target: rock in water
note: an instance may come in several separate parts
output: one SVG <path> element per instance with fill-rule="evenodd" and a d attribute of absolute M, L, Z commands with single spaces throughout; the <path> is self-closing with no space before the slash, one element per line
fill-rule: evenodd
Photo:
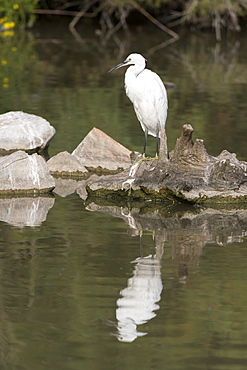
<path fill-rule="evenodd" d="M 73 175 L 82 175 L 88 173 L 87 169 L 83 166 L 77 158 L 66 151 L 62 152 L 61 152 L 49 159 L 47 163 L 50 171 L 53 175 L 62 175 L 66 176 Z"/>
<path fill-rule="evenodd" d="M 111 171 L 116 171 L 121 169 L 125 169 L 131 166 L 131 154 L 132 152 L 100 130 L 96 128 L 93 128 L 73 152 L 72 155 L 80 161 L 80 163 L 86 167 L 95 169 L 98 168 Z"/>
<path fill-rule="evenodd" d="M 51 190 L 55 187 L 55 182 L 53 178 L 50 174 L 48 167 L 45 161 L 41 156 L 36 153 L 32 155 L 28 155 L 25 151 L 18 151 L 6 156 L 0 158 L 0 193 L 4 194 L 9 193 L 43 193 L 47 192 Z"/>
<path fill-rule="evenodd" d="M 15 112 L 10 112 L 0 115 L 0 152 L 4 153 L 8 152 L 12 152 L 17 150 L 34 151 L 45 148 L 49 143 L 55 133 L 55 128 L 51 126 L 49 122 L 43 118 L 32 114 L 28 114 L 20 111 L 13 111 Z"/>

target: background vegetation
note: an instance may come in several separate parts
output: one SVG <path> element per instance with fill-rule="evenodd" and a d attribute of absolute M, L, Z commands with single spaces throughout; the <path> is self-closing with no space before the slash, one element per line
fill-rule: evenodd
<path fill-rule="evenodd" d="M 211 27 L 215 29 L 217 39 L 221 39 L 221 29 L 224 28 L 231 30 L 239 31 L 241 19 L 245 18 L 247 14 L 247 0 L 147 0 L 143 1 L 139 0 L 105 0 L 101 1 L 93 0 L 81 0 L 77 1 L 71 0 L 0 0 L 0 11 L 2 23 L 2 30 L 13 28 L 16 24 L 30 26 L 35 22 L 35 16 L 40 15 L 71 16 L 70 28 L 73 29 L 81 18 L 93 18 L 97 20 L 101 27 L 101 32 L 115 32 L 120 28 L 126 28 L 129 23 L 140 21 L 140 14 L 154 23 L 175 38 L 177 35 L 169 29 L 181 23 L 186 23 L 200 28 Z M 7 22 L 13 22 L 10 24 L 3 24 Z"/>

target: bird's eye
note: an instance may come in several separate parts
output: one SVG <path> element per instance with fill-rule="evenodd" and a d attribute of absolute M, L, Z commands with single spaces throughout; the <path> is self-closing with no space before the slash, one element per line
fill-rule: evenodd
<path fill-rule="evenodd" d="M 131 60 L 131 58 L 129 58 L 128 61 L 129 63 Z"/>

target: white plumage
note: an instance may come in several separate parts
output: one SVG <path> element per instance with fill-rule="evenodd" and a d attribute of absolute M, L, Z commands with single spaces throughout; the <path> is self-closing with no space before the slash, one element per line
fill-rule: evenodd
<path fill-rule="evenodd" d="M 156 137 L 156 155 L 158 155 L 158 139 L 160 136 L 160 132 L 161 128 L 165 128 L 168 107 L 167 94 L 164 84 L 158 75 L 154 72 L 146 68 L 146 60 L 142 55 L 134 53 L 129 55 L 126 60 L 110 70 L 109 72 L 124 66 L 129 66 L 125 74 L 125 89 L 127 95 L 133 104 L 135 112 L 145 134 L 144 147 L 144 152 L 143 154 L 145 157 L 146 151 L 147 134 Z"/>

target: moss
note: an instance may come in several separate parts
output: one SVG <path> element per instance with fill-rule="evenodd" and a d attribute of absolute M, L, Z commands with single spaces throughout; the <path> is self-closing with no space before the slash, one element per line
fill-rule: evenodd
<path fill-rule="evenodd" d="M 27 153 L 27 154 L 31 155 L 35 153 L 39 153 L 43 151 L 38 147 L 37 148 L 31 149 L 20 149 L 22 148 L 17 149 L 13 149 L 9 150 L 1 149 L 0 151 L 0 155 L 2 156 L 9 155 L 18 151 L 22 151 Z"/>
<path fill-rule="evenodd" d="M 90 175 L 87 173 L 78 171 L 74 172 L 70 172 L 64 171 L 61 172 L 57 171 L 50 171 L 51 175 L 55 178 L 60 178 L 69 179 L 78 180 L 78 181 L 83 179 L 87 179 Z"/>
<path fill-rule="evenodd" d="M 6 190 L 0 190 L 0 197 L 13 196 L 31 196 L 29 195 L 37 196 L 49 193 L 51 194 L 54 188 L 48 188 L 44 189 L 26 189 Z"/>
<path fill-rule="evenodd" d="M 232 204 L 239 205 L 247 203 L 247 195 L 245 196 L 234 197 L 230 196 L 226 197 L 219 196 L 209 197 L 205 196 L 198 198 L 192 199 L 188 199 L 180 193 L 176 193 L 168 188 L 164 187 L 157 192 L 157 191 L 143 187 L 137 190 L 129 189 L 131 190 L 119 190 L 115 191 L 101 188 L 93 191 L 88 187 L 86 187 L 88 193 L 90 197 L 95 198 L 93 197 L 101 198 L 106 200 L 121 201 L 133 201 L 144 202 L 151 201 L 157 203 L 163 203 L 176 204 L 182 203 L 194 205 L 211 205 L 215 204 L 220 205 Z"/>
<path fill-rule="evenodd" d="M 21 191 L 16 193 L 14 192 L 11 193 L 9 192 L 4 193 L 0 192 L 0 199 L 6 199 L 23 198 L 36 198 L 40 197 L 45 198 L 55 198 L 55 196 L 53 192 L 52 191 L 48 191 L 45 193 L 22 193 Z"/>
<path fill-rule="evenodd" d="M 124 171 L 124 169 L 123 168 L 119 168 L 115 170 L 111 170 L 104 168 L 103 168 L 100 166 L 97 167 L 97 168 L 85 166 L 88 171 L 92 173 L 94 173 L 98 175 L 99 175 L 116 174 Z"/>
<path fill-rule="evenodd" d="M 213 204 L 217 204 L 221 205 L 230 204 L 241 205 L 239 204 L 247 203 L 247 195 L 245 196 L 234 197 L 230 196 L 225 197 L 219 196 L 211 197 L 209 198 L 205 196 L 204 197 L 195 199 L 195 203 L 198 204 L 203 204 L 208 205 Z"/>
<path fill-rule="evenodd" d="M 125 190 L 110 190 L 101 188 L 96 190 L 92 190 L 87 185 L 86 189 L 90 197 L 95 197 L 105 199 L 111 199 L 121 201 L 123 200 L 128 201 L 139 201 L 143 202 L 150 201 L 161 203 L 167 203 L 171 204 L 184 202 L 190 204 L 196 203 L 187 199 L 182 195 L 178 195 L 173 192 L 167 187 L 162 188 L 159 192 L 145 187 L 140 187 L 140 189 L 135 190 L 131 189 Z"/>

